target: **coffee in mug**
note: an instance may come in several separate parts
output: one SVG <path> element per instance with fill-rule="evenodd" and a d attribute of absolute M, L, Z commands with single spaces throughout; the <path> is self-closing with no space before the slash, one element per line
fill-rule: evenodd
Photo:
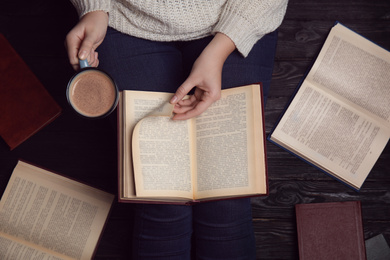
<path fill-rule="evenodd" d="M 118 100 L 118 89 L 113 79 L 106 73 L 96 68 L 86 67 L 79 72 L 75 74 L 68 84 L 67 93 L 68 101 L 75 111 L 81 115 L 88 118 L 101 118 L 111 113 L 116 107 Z"/>

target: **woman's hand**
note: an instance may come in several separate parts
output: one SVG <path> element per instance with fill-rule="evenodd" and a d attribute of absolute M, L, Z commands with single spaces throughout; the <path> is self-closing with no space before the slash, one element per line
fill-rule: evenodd
<path fill-rule="evenodd" d="M 76 71 L 79 67 L 79 59 L 83 60 L 87 59 L 89 64 L 94 67 L 97 67 L 99 63 L 98 57 L 98 53 L 95 51 L 99 45 L 103 42 L 107 30 L 108 24 L 108 14 L 103 11 L 94 11 L 84 15 L 80 20 L 76 26 L 70 31 L 66 37 L 65 46 L 67 50 L 70 63 Z"/>
<path fill-rule="evenodd" d="M 221 92 L 221 81 L 223 64 L 229 55 L 235 50 L 235 45 L 229 37 L 221 33 L 217 33 L 211 42 L 206 47 L 193 65 L 192 70 L 189 76 L 177 90 L 170 102 L 175 105 L 174 110 L 174 120 L 185 120 L 199 115 L 205 111 L 209 106 L 220 98 Z M 195 92 L 188 99 L 182 100 L 187 93 L 195 87 Z"/>

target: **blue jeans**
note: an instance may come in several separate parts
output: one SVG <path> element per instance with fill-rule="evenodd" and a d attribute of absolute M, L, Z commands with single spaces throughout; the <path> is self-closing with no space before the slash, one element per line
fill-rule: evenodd
<path fill-rule="evenodd" d="M 199 259 L 255 259 L 255 239 L 252 224 L 251 204 L 249 198 L 243 198 L 201 203 L 191 206 L 152 204 L 135 204 L 133 247 L 134 259 L 190 259 L 192 255 Z M 100 63 L 99 67 L 111 74 L 117 83 L 120 90 L 124 89 L 158 91 L 174 93 L 189 74 L 193 63 L 213 37 L 207 37 L 202 39 L 185 42 L 155 42 L 136 38 L 122 34 L 115 30 L 109 28 L 105 40 L 98 49 Z M 263 82 L 264 100 L 268 93 L 272 74 L 277 35 L 276 31 L 262 38 L 253 48 L 248 57 L 244 58 L 236 51 L 229 56 L 224 65 L 222 79 L 222 89 L 254 83 Z"/>

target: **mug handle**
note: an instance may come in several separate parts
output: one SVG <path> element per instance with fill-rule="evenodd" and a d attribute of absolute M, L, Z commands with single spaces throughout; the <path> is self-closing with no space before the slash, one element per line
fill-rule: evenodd
<path fill-rule="evenodd" d="M 87 59 L 83 60 L 79 60 L 80 68 L 82 69 L 83 68 L 90 67 L 89 63 L 88 63 Z"/>

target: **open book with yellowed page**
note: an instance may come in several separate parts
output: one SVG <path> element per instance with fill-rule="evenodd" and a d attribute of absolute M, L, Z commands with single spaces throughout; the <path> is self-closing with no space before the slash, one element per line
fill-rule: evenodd
<path fill-rule="evenodd" d="M 269 140 L 282 147 L 354 189 L 359 190 L 388 142 L 390 135 L 390 52 L 384 49 L 342 25 L 338 23 L 331 30 L 317 59 L 275 128 L 269 136 Z"/>
<path fill-rule="evenodd" d="M 7 259 L 78 260 L 88 260 L 93 258 L 100 238 L 105 225 L 114 199 L 114 195 L 89 186 L 25 162 L 19 161 L 14 170 L 0 201 L 0 259 Z"/>
<path fill-rule="evenodd" d="M 233 197 L 239 197 L 258 196 L 267 194 L 267 173 L 265 149 L 265 140 L 261 88 L 258 84 L 222 90 L 222 98 L 211 106 L 201 115 L 195 118 L 183 121 L 175 121 L 171 119 L 173 107 L 168 103 L 173 94 L 156 92 L 132 91 L 122 91 L 118 109 L 119 174 L 119 201 L 124 202 L 139 202 L 189 204 L 206 200 L 214 200 Z"/>

